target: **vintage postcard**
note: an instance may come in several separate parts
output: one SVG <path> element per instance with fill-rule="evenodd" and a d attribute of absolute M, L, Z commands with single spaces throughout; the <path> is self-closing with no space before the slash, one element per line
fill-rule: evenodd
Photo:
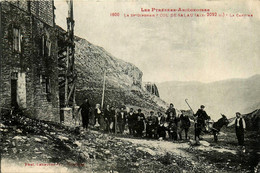
<path fill-rule="evenodd" d="M 260 130 L 260 0 L 196 0 L 108 0 L 0 0 L 0 93 L 1 173 L 49 173 L 53 172 L 70 173 L 82 172 L 99 173 L 127 173 L 211 172 L 260 172 L 259 134 Z"/>

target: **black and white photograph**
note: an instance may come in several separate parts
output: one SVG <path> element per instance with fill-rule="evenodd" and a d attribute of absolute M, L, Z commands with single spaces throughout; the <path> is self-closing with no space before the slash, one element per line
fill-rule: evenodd
<path fill-rule="evenodd" d="M 0 0 L 0 126 L 1 136 L 0 173 L 208 173 L 212 172 L 229 173 L 260 173 L 260 25 L 260 0 L 254 0 L 123 0 Z"/>

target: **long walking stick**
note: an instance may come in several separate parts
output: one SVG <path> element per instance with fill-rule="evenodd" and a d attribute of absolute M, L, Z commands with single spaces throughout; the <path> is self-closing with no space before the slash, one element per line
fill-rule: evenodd
<path fill-rule="evenodd" d="M 195 127 L 194 125 L 195 128 L 195 132 L 194 130 L 195 134 L 195 140 L 197 144 L 198 142 L 196 136 L 197 132 L 196 134 L 197 129 L 197 125 L 196 118 L 194 119 Z M 188 99 L 185 99 L 185 101 L 189 107 L 193 114 L 194 116 L 194 112 L 188 102 Z"/>
<path fill-rule="evenodd" d="M 188 106 L 193 113 L 194 115 L 194 112 L 190 105 L 189 106 L 188 99 L 185 99 L 185 101 Z"/>

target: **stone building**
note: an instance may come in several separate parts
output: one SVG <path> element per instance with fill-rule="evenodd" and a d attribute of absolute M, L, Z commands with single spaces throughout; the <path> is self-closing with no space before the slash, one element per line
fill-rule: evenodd
<path fill-rule="evenodd" d="M 1 74 L 0 83 L 0 106 L 3 108 L 18 107 L 24 110 L 29 115 L 34 118 L 59 122 L 60 117 L 59 112 L 59 90 L 57 62 L 57 56 L 58 52 L 57 43 L 57 38 L 55 28 L 54 2 L 50 0 L 49 1 L 43 0 L 45 1 L 0 1 L 0 39 L 0 70 Z"/>
<path fill-rule="evenodd" d="M 157 88 L 156 84 L 149 82 L 148 82 L 144 84 L 145 89 L 150 93 L 158 97 L 160 97 L 158 88 Z"/>

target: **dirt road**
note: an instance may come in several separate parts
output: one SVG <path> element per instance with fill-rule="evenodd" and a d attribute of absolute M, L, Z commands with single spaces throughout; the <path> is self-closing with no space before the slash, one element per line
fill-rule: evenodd
<path fill-rule="evenodd" d="M 105 134 L 104 132 L 92 130 L 80 133 L 67 127 L 29 119 L 30 118 L 16 117 L 8 117 L 0 124 L 0 128 L 2 135 L 2 141 L 1 166 L 2 172 L 13 172 L 19 170 L 19 172 L 35 172 L 35 170 L 43 172 L 66 172 L 70 173 L 79 172 L 90 172 L 105 173 L 109 172 L 118 173 L 145 172 L 149 173 L 158 172 L 166 173 L 171 172 L 239 172 L 252 172 L 255 170 L 259 160 L 259 152 L 257 147 L 258 141 L 258 134 L 250 135 L 246 134 L 246 151 L 244 152 L 238 148 L 235 139 L 235 134 L 231 133 L 226 136 L 220 136 L 220 143 L 214 143 L 211 137 L 203 136 L 205 137 L 200 146 L 194 146 L 192 141 L 181 141 L 177 142 L 139 139 L 124 135 Z M 28 163 L 32 165 L 25 165 Z"/>

